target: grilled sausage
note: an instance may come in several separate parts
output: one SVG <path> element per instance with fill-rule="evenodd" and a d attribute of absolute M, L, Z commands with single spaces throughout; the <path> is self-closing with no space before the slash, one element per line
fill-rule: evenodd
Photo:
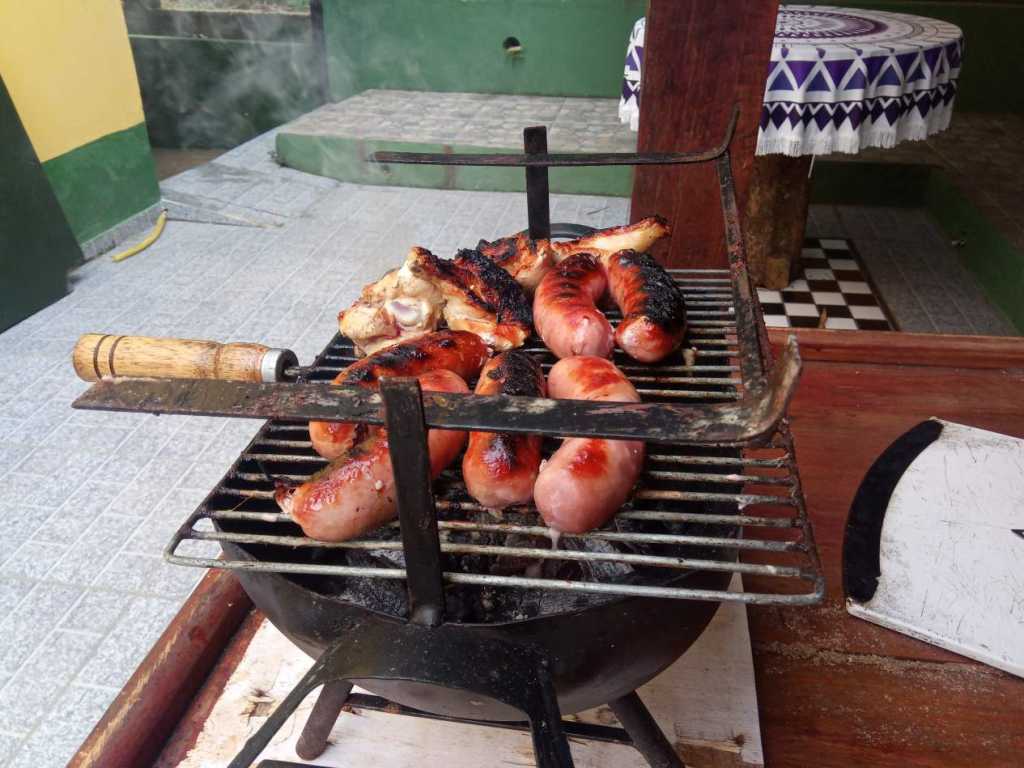
<path fill-rule="evenodd" d="M 275 497 L 281 509 L 292 517 L 309 537 L 324 541 L 345 541 L 378 527 L 397 515 L 394 479 L 386 431 L 379 428 L 307 482 L 295 488 L 279 488 Z M 437 477 L 455 458 L 466 444 L 466 432 L 434 429 L 428 431 L 428 446 L 432 477 Z M 418 378 L 423 391 L 468 392 L 468 387 L 462 378 L 450 370 L 440 369 L 421 374 Z"/>
<path fill-rule="evenodd" d="M 477 335 L 464 331 L 437 331 L 384 349 L 352 364 L 334 379 L 335 384 L 358 385 L 375 391 L 381 378 L 400 376 L 415 376 L 433 370 L 446 369 L 454 372 L 464 379 L 470 379 L 477 374 L 488 356 L 487 347 Z M 363 424 L 311 421 L 309 425 L 310 438 L 317 453 L 331 461 L 380 429 Z"/>
<path fill-rule="evenodd" d="M 531 500 L 541 458 L 542 436 L 486 432 L 471 432 L 462 465 L 464 479 L 468 492 L 483 506 L 498 510 L 511 505 L 527 503 Z M 475 390 L 475 394 L 545 397 L 546 389 L 543 372 L 537 361 L 525 352 L 509 351 L 492 358 L 484 367 Z"/>
<path fill-rule="evenodd" d="M 565 440 L 540 472 L 534 490 L 535 505 L 548 526 L 557 531 L 569 533 L 581 533 L 600 527 L 619 509 L 626 500 L 640 473 L 644 457 L 644 442 L 582 438 L 570 438 Z M 550 370 L 548 382 L 549 395 L 558 398 L 621 402 L 639 402 L 639 395 L 624 374 L 611 361 L 594 357 L 574 357 L 561 360 Z"/>
<path fill-rule="evenodd" d="M 550 350 L 560 358 L 580 355 L 609 356 L 614 345 L 613 328 L 596 305 L 607 289 L 607 281 L 604 270 L 596 258 L 588 254 L 576 254 L 563 261 L 545 275 L 535 293 L 533 311 L 536 330 Z"/>
<path fill-rule="evenodd" d="M 636 360 L 647 363 L 660 361 L 681 345 L 686 329 L 686 312 L 684 296 L 669 274 L 649 255 L 630 250 L 623 250 L 602 259 L 607 273 L 611 296 L 624 316 L 615 333 L 615 340 L 626 353 Z"/>

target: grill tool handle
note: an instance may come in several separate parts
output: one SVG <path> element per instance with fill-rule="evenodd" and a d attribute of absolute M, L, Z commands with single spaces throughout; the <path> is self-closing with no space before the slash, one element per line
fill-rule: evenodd
<path fill-rule="evenodd" d="M 84 334 L 78 341 L 73 352 L 73 362 L 76 373 L 84 381 L 95 381 L 110 377 L 193 378 L 261 382 L 284 381 L 286 369 L 297 365 L 296 355 L 288 349 L 277 349 L 254 343 L 221 343 L 213 341 L 104 334 Z"/>

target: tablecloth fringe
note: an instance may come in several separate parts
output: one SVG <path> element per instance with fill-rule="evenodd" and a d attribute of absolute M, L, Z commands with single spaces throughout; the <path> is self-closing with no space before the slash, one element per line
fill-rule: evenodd
<path fill-rule="evenodd" d="M 922 140 L 947 128 L 953 112 L 952 102 L 949 106 L 932 110 L 927 119 L 912 122 L 902 119 L 895 127 L 883 129 L 864 129 L 839 135 L 832 133 L 816 137 L 800 136 L 765 136 L 763 132 L 759 136 L 756 155 L 783 154 L 794 157 L 808 154 L 821 155 L 836 153 L 854 154 L 871 147 L 888 149 L 903 141 Z"/>

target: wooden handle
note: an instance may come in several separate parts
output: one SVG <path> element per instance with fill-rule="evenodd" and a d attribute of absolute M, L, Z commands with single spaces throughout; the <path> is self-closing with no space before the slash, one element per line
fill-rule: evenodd
<path fill-rule="evenodd" d="M 73 362 L 76 373 L 85 381 L 94 381 L 109 377 L 195 378 L 248 381 L 275 381 L 281 379 L 285 366 L 297 364 L 294 354 L 287 350 L 279 350 L 252 343 L 221 343 L 212 341 L 98 334 L 87 334 L 80 337 L 73 351 Z"/>

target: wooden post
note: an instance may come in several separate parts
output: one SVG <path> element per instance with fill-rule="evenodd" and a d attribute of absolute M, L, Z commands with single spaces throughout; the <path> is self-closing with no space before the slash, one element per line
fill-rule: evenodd
<path fill-rule="evenodd" d="M 779 0 L 650 0 L 646 25 L 638 148 L 642 152 L 698 150 L 715 145 L 725 132 L 734 103 L 740 106 L 740 118 L 730 150 L 740 211 L 745 208 Z M 721 267 L 726 265 L 722 216 L 714 164 L 636 168 L 631 213 L 633 222 L 654 213 L 667 217 L 674 228 L 670 244 L 653 250 L 660 261 L 672 267 Z"/>
<path fill-rule="evenodd" d="M 749 188 L 744 222 L 745 240 L 749 272 L 756 285 L 776 290 L 784 288 L 788 285 L 795 267 L 799 264 L 807 217 L 810 187 L 809 174 L 813 155 L 791 157 L 779 154 L 755 157 Z"/>

